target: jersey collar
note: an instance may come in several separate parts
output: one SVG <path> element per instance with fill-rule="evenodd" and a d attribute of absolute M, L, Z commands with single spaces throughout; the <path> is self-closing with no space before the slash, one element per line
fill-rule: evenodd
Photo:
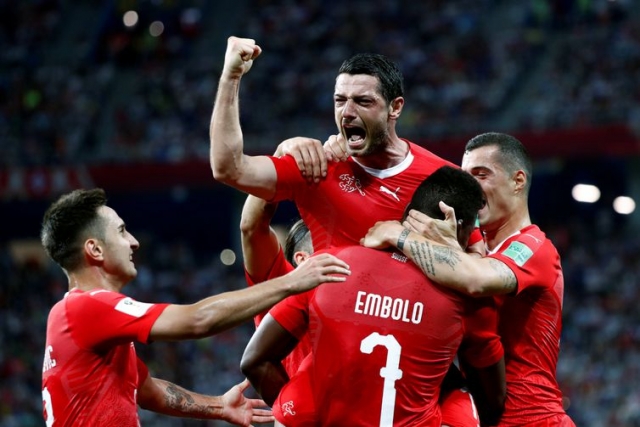
<path fill-rule="evenodd" d="M 360 166 L 367 173 L 377 178 L 384 179 L 398 174 L 405 171 L 413 163 L 414 156 L 410 150 L 407 155 L 403 161 L 396 165 L 390 168 L 379 170 L 381 169 L 376 169 L 365 166 L 356 160 L 356 158 L 352 157 L 352 160 Z"/>

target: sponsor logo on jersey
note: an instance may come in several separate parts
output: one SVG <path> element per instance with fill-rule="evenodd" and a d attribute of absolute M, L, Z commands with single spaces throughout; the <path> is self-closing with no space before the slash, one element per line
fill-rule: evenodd
<path fill-rule="evenodd" d="M 501 253 L 507 257 L 512 259 L 518 266 L 522 267 L 532 256 L 533 252 L 528 246 L 523 243 L 518 241 L 514 241 Z"/>
<path fill-rule="evenodd" d="M 530 234 L 525 234 L 527 233 L 520 235 L 523 237 L 528 237 L 534 240 L 537 244 L 541 244 L 542 242 L 543 241 L 534 236 Z"/>
<path fill-rule="evenodd" d="M 383 185 L 382 184 L 379 188 L 379 189 L 381 192 L 389 195 L 398 201 L 400 201 L 400 200 L 397 194 L 399 192 L 400 188 L 401 187 L 396 188 L 394 192 Z"/>
<path fill-rule="evenodd" d="M 360 193 L 360 195 L 365 196 L 365 193 L 360 182 L 360 180 L 351 175 L 347 174 L 343 174 L 339 176 L 340 181 L 339 185 L 342 190 L 349 193 L 356 192 L 356 191 Z"/>
<path fill-rule="evenodd" d="M 131 316 L 136 317 L 141 317 L 151 308 L 153 304 L 142 303 L 134 300 L 128 297 L 126 297 L 119 301 L 115 307 L 116 310 Z"/>
<path fill-rule="evenodd" d="M 289 401 L 282 404 L 281 407 L 284 416 L 291 415 L 295 415 L 296 413 L 294 410 L 294 405 L 293 401 Z"/>
<path fill-rule="evenodd" d="M 408 259 L 407 257 L 396 252 L 393 252 L 391 256 L 392 259 L 405 263 L 409 260 Z"/>

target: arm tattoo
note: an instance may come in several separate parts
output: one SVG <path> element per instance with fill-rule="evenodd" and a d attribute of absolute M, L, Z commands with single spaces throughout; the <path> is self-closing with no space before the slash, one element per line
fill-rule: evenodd
<path fill-rule="evenodd" d="M 404 229 L 400 234 L 397 241 L 397 248 L 402 251 L 403 250 L 406 239 L 410 232 L 410 230 L 408 229 Z"/>
<path fill-rule="evenodd" d="M 457 264 L 461 261 L 461 257 L 454 249 L 438 245 L 433 245 L 427 242 L 418 242 L 412 239 L 409 243 L 409 247 L 410 257 L 414 263 L 420 267 L 425 273 L 433 277 L 437 276 L 436 271 L 436 264 L 445 264 L 449 266 L 451 270 L 455 270 Z"/>
<path fill-rule="evenodd" d="M 166 406 L 184 413 L 192 414 L 193 415 L 214 413 L 213 408 L 209 407 L 206 405 L 197 405 L 192 395 L 186 390 L 172 383 L 168 383 L 166 389 L 165 400 Z"/>
<path fill-rule="evenodd" d="M 457 251 L 451 248 L 442 246 L 436 246 L 432 249 L 435 255 L 435 260 L 437 263 L 446 264 L 454 271 L 456 266 L 461 260 L 461 258 Z"/>
<path fill-rule="evenodd" d="M 412 239 L 409 243 L 409 247 L 410 257 L 414 263 L 422 269 L 426 274 L 430 275 L 435 276 L 435 271 L 433 263 L 433 258 L 431 252 L 431 245 L 428 243 L 420 243 Z"/>
<path fill-rule="evenodd" d="M 489 259 L 491 268 L 497 273 L 499 278 L 502 282 L 503 288 L 508 293 L 515 291 L 517 287 L 517 280 L 515 275 L 511 269 L 507 265 L 500 261 L 493 259 Z"/>

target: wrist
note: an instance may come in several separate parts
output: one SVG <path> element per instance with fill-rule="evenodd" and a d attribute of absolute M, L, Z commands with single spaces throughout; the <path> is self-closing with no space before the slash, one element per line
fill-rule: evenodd
<path fill-rule="evenodd" d="M 220 79 L 220 83 L 223 83 L 235 85 L 239 84 L 240 81 L 242 76 L 242 73 L 235 73 L 231 71 L 223 71 L 221 74 Z"/>
<path fill-rule="evenodd" d="M 400 250 L 402 251 L 404 248 L 405 243 L 407 238 L 410 233 L 410 229 L 404 228 L 403 229 L 399 234 L 397 237 L 395 246 Z"/>

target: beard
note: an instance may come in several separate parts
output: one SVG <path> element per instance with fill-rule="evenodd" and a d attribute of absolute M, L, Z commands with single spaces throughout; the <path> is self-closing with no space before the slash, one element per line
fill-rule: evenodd
<path fill-rule="evenodd" d="M 369 135 L 369 143 L 365 145 L 362 149 L 356 151 L 352 151 L 347 147 L 348 151 L 351 156 L 358 157 L 366 157 L 375 155 L 384 151 L 389 139 L 389 135 L 386 127 L 377 129 Z"/>

